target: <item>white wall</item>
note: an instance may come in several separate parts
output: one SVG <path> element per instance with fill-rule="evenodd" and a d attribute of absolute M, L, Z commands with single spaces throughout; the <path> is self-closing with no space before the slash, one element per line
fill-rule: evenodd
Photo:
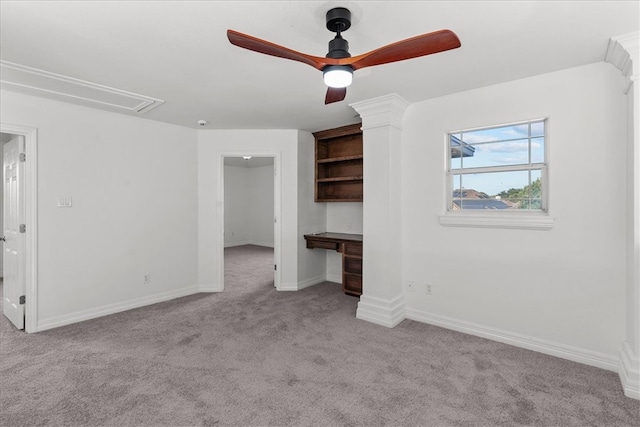
<path fill-rule="evenodd" d="M 248 167 L 241 167 L 225 165 L 225 191 L 224 195 L 225 203 L 225 234 L 224 239 L 226 247 L 250 244 L 268 247 L 274 247 L 274 166 Z"/>
<path fill-rule="evenodd" d="M 247 168 L 249 180 L 248 194 L 250 199 L 249 216 L 250 243 L 256 245 L 270 247 L 274 247 L 274 170 L 273 166 L 262 166 L 264 167 Z"/>
<path fill-rule="evenodd" d="M 1 98 L 2 123 L 38 128 L 38 329 L 48 328 L 173 297 L 196 292 L 197 252 L 197 209 L 196 134 L 194 130 L 133 117 L 2 91 Z M 73 208 L 56 208 L 58 196 L 72 196 Z M 143 284 L 143 275 L 151 274 L 151 283 Z"/>
<path fill-rule="evenodd" d="M 249 244 L 251 235 L 250 219 L 251 199 L 248 193 L 250 187 L 248 170 L 247 168 L 225 165 L 224 170 L 224 243 L 225 247 L 244 245 Z"/>
<path fill-rule="evenodd" d="M 299 261 L 298 282 L 298 289 L 303 288 L 326 280 L 326 249 L 307 249 L 303 235 L 325 230 L 327 219 L 327 208 L 325 203 L 314 203 L 315 140 L 311 134 L 306 132 L 298 132 L 298 139 L 298 241 L 298 257 Z"/>
<path fill-rule="evenodd" d="M 342 233 L 359 234 L 363 234 L 363 203 L 351 202 L 338 202 L 334 203 L 326 203 L 327 214 L 326 229 L 317 231 L 326 231 Z M 326 272 L 327 280 L 335 282 L 341 283 L 342 279 L 342 254 L 335 251 L 326 251 L 327 265 Z"/>
<path fill-rule="evenodd" d="M 403 282 L 416 281 L 419 290 L 405 293 L 409 316 L 431 322 L 436 321 L 514 336 L 531 343 L 592 358 L 594 364 L 612 368 L 625 333 L 625 300 L 626 178 L 626 100 L 621 90 L 619 72 L 607 63 L 589 65 L 413 104 L 404 115 L 402 156 Z M 550 165 L 550 215 L 556 219 L 551 231 L 462 228 L 441 226 L 437 217 L 445 211 L 444 135 L 447 131 L 504 123 L 547 116 Z M 433 286 L 433 295 L 427 296 L 423 290 L 427 282 Z"/>

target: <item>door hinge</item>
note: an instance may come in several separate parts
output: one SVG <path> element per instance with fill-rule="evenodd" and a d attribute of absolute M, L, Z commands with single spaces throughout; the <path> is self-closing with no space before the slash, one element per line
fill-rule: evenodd
<path fill-rule="evenodd" d="M 26 162 L 26 153 L 21 153 L 20 152 L 19 157 L 20 162 Z"/>
<path fill-rule="evenodd" d="M 278 265 L 274 264 L 274 270 L 277 271 L 277 266 Z"/>
<path fill-rule="evenodd" d="M 19 232 L 22 233 L 26 233 L 26 224 L 20 224 L 19 228 Z"/>
<path fill-rule="evenodd" d="M 24 295 L 19 297 L 19 303 L 20 305 L 24 305 L 26 302 L 26 295 L 25 297 Z"/>

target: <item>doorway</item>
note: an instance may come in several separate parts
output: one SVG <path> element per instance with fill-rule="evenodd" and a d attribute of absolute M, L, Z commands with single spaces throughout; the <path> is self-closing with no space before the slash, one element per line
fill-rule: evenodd
<path fill-rule="evenodd" d="M 278 288 L 280 275 L 277 269 L 280 239 L 279 232 L 279 180 L 277 155 L 257 154 L 245 154 L 239 155 L 225 154 L 222 158 L 222 211 L 223 233 L 221 269 L 222 290 L 237 292 L 250 292 L 259 288 L 273 287 Z"/>
<path fill-rule="evenodd" d="M 13 151 L 15 173 L 15 182 L 11 176 L 13 167 L 4 168 L 2 207 L 3 215 L 3 231 L 7 240 L 2 248 L 3 256 L 3 314 L 18 328 L 30 332 L 37 332 L 37 168 L 37 129 L 0 123 L 0 137 L 4 151 Z M 12 182 L 15 187 L 8 193 L 6 182 Z M 13 193 L 14 201 L 8 204 L 6 195 Z M 10 206 L 17 206 L 13 213 L 8 212 Z M 5 249 L 10 249 L 11 257 L 7 256 Z M 10 150 L 4 150 L 4 148 L 16 145 Z M 7 222 L 11 214 L 13 218 L 11 223 Z"/>

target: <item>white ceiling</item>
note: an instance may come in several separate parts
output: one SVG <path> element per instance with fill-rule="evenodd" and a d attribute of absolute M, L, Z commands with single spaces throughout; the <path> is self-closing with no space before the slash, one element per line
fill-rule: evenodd
<path fill-rule="evenodd" d="M 197 128 L 197 119 L 208 120 L 207 128 L 248 129 L 286 128 L 316 131 L 359 121 L 349 104 L 395 92 L 411 102 L 604 60 L 609 38 L 639 30 L 639 1 L 311 1 L 68 1 L 4 1 L 0 2 L 0 55 L 2 60 L 166 101 L 141 117 Z M 325 11 L 338 5 L 352 10 L 352 27 L 342 35 L 349 41 L 352 56 L 413 36 L 445 28 L 455 31 L 462 43 L 462 48 L 421 58 L 358 70 L 343 102 L 324 106 L 325 87 L 320 72 L 304 64 L 260 54 L 231 45 L 226 38 L 226 29 L 233 29 L 309 54 L 324 56 L 332 34 L 325 27 Z"/>
<path fill-rule="evenodd" d="M 2 133 L 0 133 L 0 144 L 3 144 L 10 141 L 14 136 L 10 134 Z"/>

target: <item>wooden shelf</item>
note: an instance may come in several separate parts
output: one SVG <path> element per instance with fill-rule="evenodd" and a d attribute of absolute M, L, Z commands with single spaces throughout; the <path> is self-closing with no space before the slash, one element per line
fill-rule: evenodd
<path fill-rule="evenodd" d="M 319 159 L 315 161 L 318 163 L 323 163 L 338 162 L 363 159 L 363 155 L 351 155 L 353 156 L 348 156 L 329 158 Z"/>
<path fill-rule="evenodd" d="M 327 199 L 317 199 L 316 202 L 332 203 L 337 202 L 362 202 L 362 198 L 356 198 L 352 199 L 344 198 L 338 199 L 340 200 L 333 198 L 329 198 Z"/>
<path fill-rule="evenodd" d="M 363 198 L 363 146 L 361 124 L 356 124 L 314 133 L 315 141 L 315 202 L 361 202 Z"/>
<path fill-rule="evenodd" d="M 363 176 L 346 176 L 344 177 L 340 177 L 324 178 L 318 179 L 315 181 L 319 183 L 328 182 L 351 181 L 359 181 L 363 180 Z"/>

